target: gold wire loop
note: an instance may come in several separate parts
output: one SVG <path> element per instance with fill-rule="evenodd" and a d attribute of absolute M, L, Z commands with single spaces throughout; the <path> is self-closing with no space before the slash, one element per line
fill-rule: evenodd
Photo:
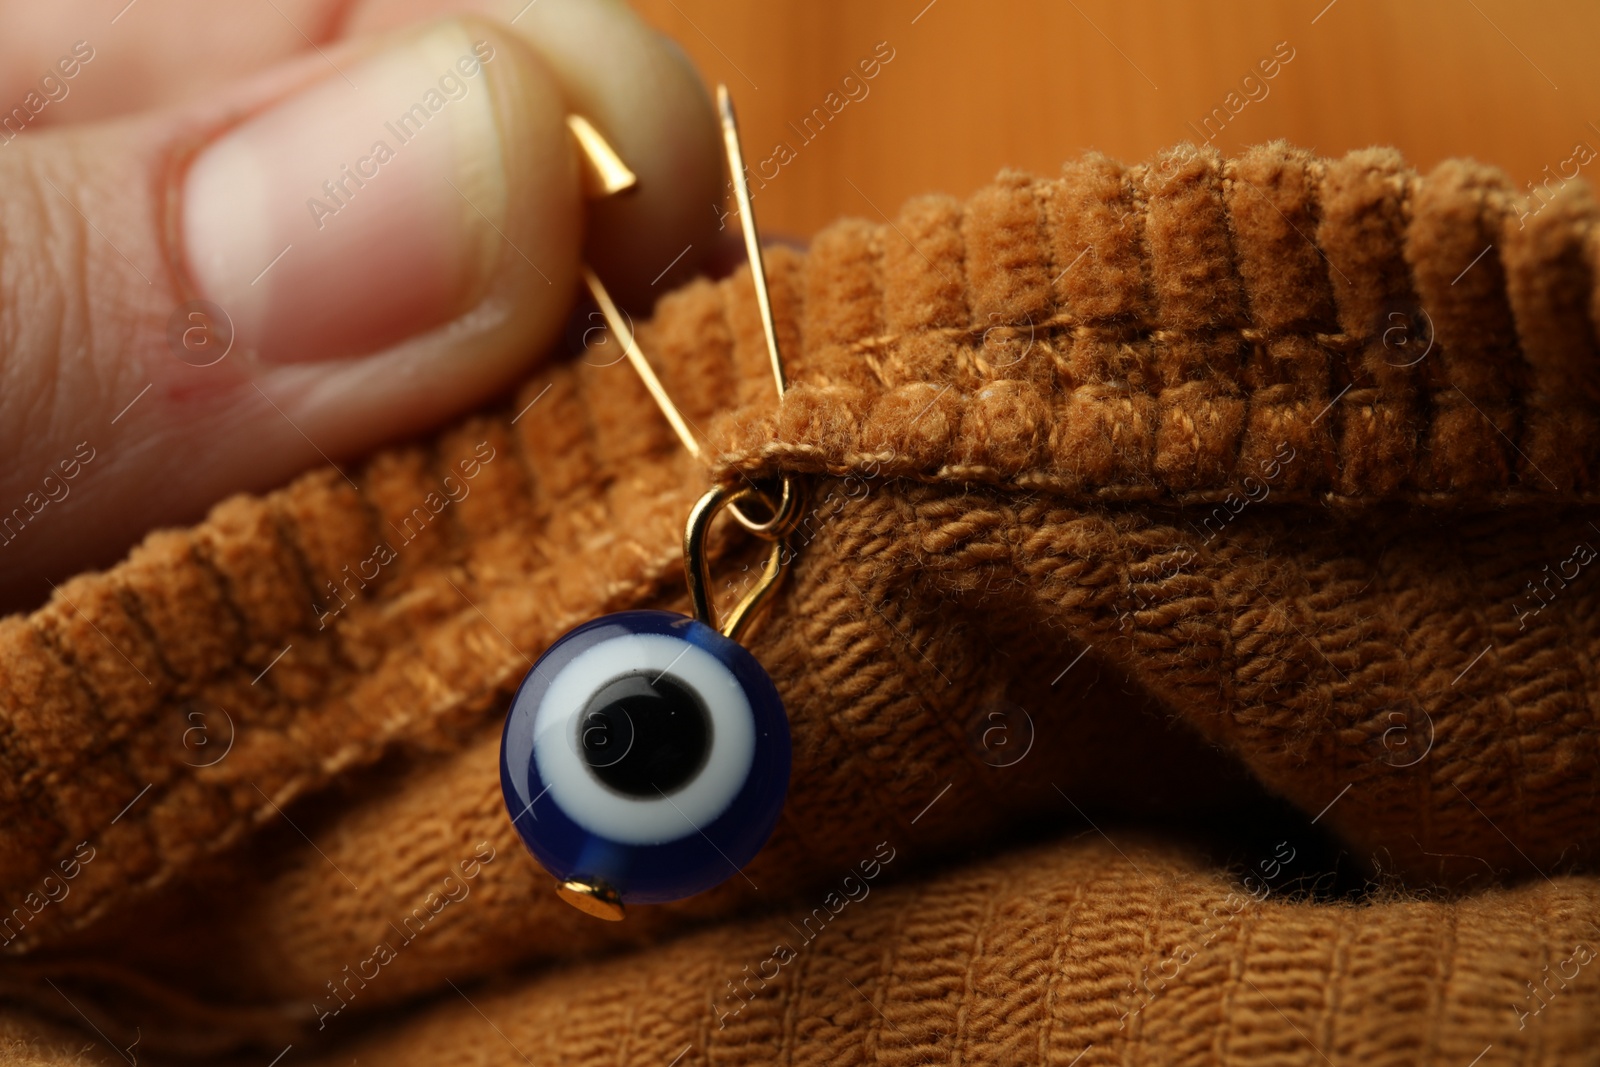
<path fill-rule="evenodd" d="M 786 474 L 782 479 L 778 500 L 775 504 L 769 494 L 756 486 L 752 495 L 758 498 L 768 509 L 771 516 L 761 523 L 751 519 L 737 502 L 730 501 L 729 508 L 735 519 L 749 532 L 765 540 L 775 540 L 788 532 L 798 514 L 801 502 L 801 495 L 792 476 Z"/>
<path fill-rule="evenodd" d="M 798 492 L 791 478 L 786 475 L 781 493 L 781 501 L 761 531 L 751 531 L 772 542 L 762 574 L 719 626 L 712 600 L 708 557 L 705 548 L 705 541 L 712 521 L 720 511 L 742 501 L 766 496 L 761 490 L 751 485 L 732 486 L 718 484 L 702 496 L 691 511 L 685 530 L 684 551 L 686 578 L 695 617 L 733 640 L 738 640 L 779 584 L 793 555 L 786 540 L 799 509 Z"/>

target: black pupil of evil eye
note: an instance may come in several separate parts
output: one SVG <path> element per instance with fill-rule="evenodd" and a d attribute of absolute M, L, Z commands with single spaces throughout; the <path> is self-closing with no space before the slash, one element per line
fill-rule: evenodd
<path fill-rule="evenodd" d="M 578 720 L 579 748 L 593 776 L 611 789 L 630 796 L 649 797 L 670 793 L 689 781 L 704 764 L 711 746 L 711 725 L 705 707 L 689 690 L 665 675 L 632 674 L 611 681 L 598 691 Z"/>

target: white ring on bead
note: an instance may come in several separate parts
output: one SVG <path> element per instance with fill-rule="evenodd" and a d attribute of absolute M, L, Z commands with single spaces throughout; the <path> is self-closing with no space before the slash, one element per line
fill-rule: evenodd
<path fill-rule="evenodd" d="M 625 845 L 658 844 L 692 835 L 724 813 L 745 784 L 753 764 L 756 741 L 752 708 L 737 678 L 718 658 L 696 645 L 668 635 L 643 633 L 619 635 L 590 647 L 569 661 L 549 684 L 534 716 L 533 757 L 551 798 L 572 821 L 586 831 Z M 705 708 L 710 721 L 709 752 L 697 775 L 667 796 L 631 797 L 606 786 L 592 771 L 579 746 L 579 718 L 599 691 L 617 678 L 641 674 L 653 680 L 664 673 L 696 696 Z"/>

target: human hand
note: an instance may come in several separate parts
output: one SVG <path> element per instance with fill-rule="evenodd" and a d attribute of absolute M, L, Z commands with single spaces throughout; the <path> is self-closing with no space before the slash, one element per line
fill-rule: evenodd
<path fill-rule="evenodd" d="M 270 487 L 309 465 L 349 457 L 442 420 L 505 389 L 555 337 L 571 304 L 579 261 L 588 260 L 622 299 L 641 305 L 689 273 L 709 246 L 722 184 L 716 124 L 705 91 L 683 55 L 615 0 L 276 0 L 226 7 L 202 0 L 107 0 L 69 6 L 0 1 L 0 334 L 0 586 L 0 609 L 32 606 L 64 575 L 112 561 L 148 528 L 196 519 L 227 493 Z M 588 116 L 641 178 L 637 191 L 594 206 L 583 202 L 575 147 L 563 122 L 570 111 Z"/>

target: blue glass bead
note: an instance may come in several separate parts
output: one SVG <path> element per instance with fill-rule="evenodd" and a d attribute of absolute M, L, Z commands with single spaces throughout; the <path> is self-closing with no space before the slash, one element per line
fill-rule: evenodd
<path fill-rule="evenodd" d="M 748 650 L 700 621 L 668 611 L 640 610 L 610 614 L 579 626 L 557 640 L 529 671 L 512 702 L 502 736 L 500 781 L 515 828 L 532 854 L 557 880 L 602 881 L 626 903 L 658 903 L 695 895 L 733 876 L 762 848 L 776 823 L 787 791 L 792 757 L 787 717 L 772 681 Z"/>

